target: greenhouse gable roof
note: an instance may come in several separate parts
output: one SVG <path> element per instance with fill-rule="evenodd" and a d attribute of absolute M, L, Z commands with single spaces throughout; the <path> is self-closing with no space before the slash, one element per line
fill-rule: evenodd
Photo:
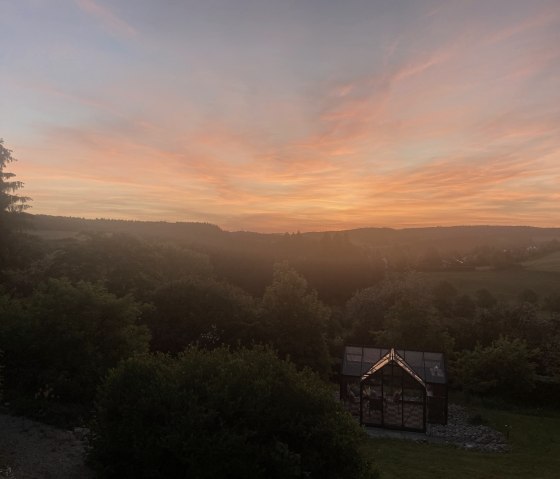
<path fill-rule="evenodd" d="M 432 383 L 447 384 L 447 378 L 444 354 L 440 353 L 395 349 L 395 351 L 418 376 L 426 383 Z M 344 353 L 342 368 L 342 376 L 348 376 L 361 377 L 366 373 L 382 358 L 390 353 L 391 349 L 387 348 L 382 348 L 351 346 L 346 346 Z"/>

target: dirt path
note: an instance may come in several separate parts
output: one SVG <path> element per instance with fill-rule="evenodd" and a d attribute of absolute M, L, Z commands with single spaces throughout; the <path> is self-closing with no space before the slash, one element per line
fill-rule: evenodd
<path fill-rule="evenodd" d="M 88 479 L 93 478 L 93 473 L 84 465 L 84 442 L 78 438 L 74 432 L 60 429 L 24 418 L 0 413 L 0 455 L 2 462 L 11 467 L 12 476 L 3 476 L 18 479 Z"/>

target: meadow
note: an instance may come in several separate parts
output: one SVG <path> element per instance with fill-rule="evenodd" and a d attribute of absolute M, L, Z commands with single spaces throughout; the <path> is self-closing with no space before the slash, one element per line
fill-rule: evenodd
<path fill-rule="evenodd" d="M 441 281 L 447 281 L 464 294 L 472 294 L 483 287 L 499 298 L 504 300 L 517 298 L 525 290 L 530 289 L 536 292 L 541 296 L 545 296 L 557 293 L 560 288 L 560 252 L 557 252 L 523 263 L 518 267 L 500 270 L 450 271 L 419 273 L 432 283 L 436 284 Z"/>
<path fill-rule="evenodd" d="M 560 251 L 557 251 L 546 256 L 529 261 L 522 264 L 527 270 L 534 271 L 549 272 L 556 273 L 560 273 Z"/>
<path fill-rule="evenodd" d="M 472 412 L 480 414 L 487 420 L 489 425 L 504 432 L 506 423 L 510 428 L 509 437 L 511 451 L 507 453 L 486 453 L 470 451 L 451 446 L 419 443 L 394 439 L 369 439 L 366 448 L 368 454 L 381 472 L 381 479 L 448 479 L 514 479 L 518 478 L 545 479 L 558 479 L 560 469 L 560 416 L 557 411 L 509 411 L 494 409 L 478 408 Z"/>

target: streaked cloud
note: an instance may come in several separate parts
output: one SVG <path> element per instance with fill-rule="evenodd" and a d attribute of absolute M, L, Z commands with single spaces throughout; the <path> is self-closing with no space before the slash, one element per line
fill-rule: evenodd
<path fill-rule="evenodd" d="M 110 8 L 105 5 L 101 4 L 99 0 L 75 0 L 78 7 L 86 13 L 102 23 L 110 32 L 126 37 L 131 37 L 136 35 L 136 31 L 133 27 L 118 16 Z"/>
<path fill-rule="evenodd" d="M 34 198 L 33 212 L 82 216 L 181 221 L 210 221 L 230 230 L 289 231 L 361 227 L 472 224 L 527 224 L 550 226 L 559 224 L 560 134 L 560 10 L 554 1 L 535 2 L 530 9 L 524 2 L 504 0 L 467 8 L 465 2 L 418 2 L 408 7 L 350 2 L 345 9 L 322 8 L 314 2 L 291 9 L 261 5 L 241 17 L 231 4 L 246 5 L 243 1 L 157 8 L 150 2 L 75 0 L 81 11 L 117 36 L 139 39 L 132 50 L 105 44 L 95 35 L 83 40 L 96 55 L 84 58 L 80 68 L 65 63 L 56 74 L 43 65 L 40 76 L 25 76 L 23 67 L 13 68 L 0 85 L 11 96 L 2 102 L 18 113 L 14 124 L 0 122 L 1 134 L 20 160 L 13 169 L 26 183 L 26 193 Z M 64 80 L 64 67 L 75 78 L 70 87 Z M 26 38 L 23 45 L 33 46 L 38 39 Z M 271 36 L 262 36 L 270 26 Z"/>

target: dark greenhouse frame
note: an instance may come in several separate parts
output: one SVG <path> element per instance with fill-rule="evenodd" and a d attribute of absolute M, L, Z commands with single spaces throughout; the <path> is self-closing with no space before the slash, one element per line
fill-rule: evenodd
<path fill-rule="evenodd" d="M 442 353 L 358 346 L 346 346 L 343 357 L 340 387 L 340 398 L 352 414 L 359 416 L 361 425 L 413 431 L 427 432 L 427 424 L 447 424 L 448 402 L 447 371 L 445 357 Z"/>

